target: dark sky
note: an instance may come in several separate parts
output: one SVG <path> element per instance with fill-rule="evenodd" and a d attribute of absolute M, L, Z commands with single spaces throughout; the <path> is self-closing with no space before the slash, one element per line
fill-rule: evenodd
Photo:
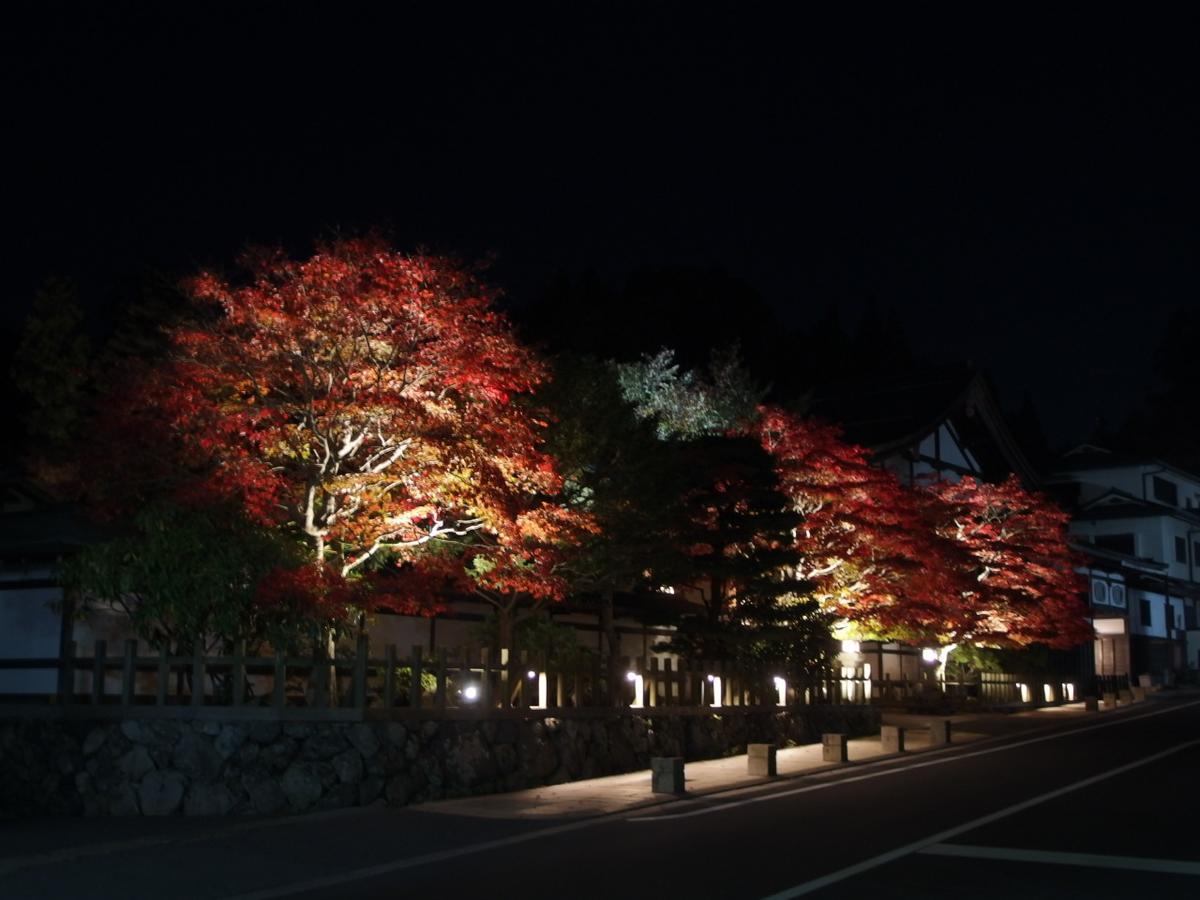
<path fill-rule="evenodd" d="M 76 275 L 99 317 L 110 285 L 143 264 L 179 273 L 230 261 L 246 242 L 282 242 L 301 252 L 310 237 L 382 225 L 399 244 L 498 256 L 493 276 L 518 304 L 536 296 L 556 273 L 594 269 L 615 280 L 643 265 L 716 264 L 759 290 L 787 327 L 801 327 L 834 303 L 852 328 L 869 301 L 898 310 L 915 350 L 939 359 L 967 358 L 990 371 L 1010 405 L 1029 389 L 1055 441 L 1082 439 L 1098 414 L 1117 421 L 1154 385 L 1154 354 L 1172 307 L 1192 303 L 1196 288 L 1198 76 L 1191 47 L 1167 40 L 1183 23 L 1153 22 L 1143 42 L 1128 22 L 1113 22 L 1108 33 L 1082 34 L 1075 23 L 949 21 L 937 12 L 890 21 L 785 20 L 731 5 L 722 12 L 564 3 L 537 9 L 448 7 L 418 17 L 405 6 L 254 4 L 251 10 L 212 5 L 49 7 L 41 4 L 11 18 L 0 41 L 5 128 L 5 327 L 11 334 L 42 277 Z"/>

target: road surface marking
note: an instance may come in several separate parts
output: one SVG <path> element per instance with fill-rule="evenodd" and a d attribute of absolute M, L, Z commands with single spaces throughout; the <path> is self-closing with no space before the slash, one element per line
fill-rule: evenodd
<path fill-rule="evenodd" d="M 387 874 L 406 869 L 509 846 L 553 835 L 579 830 L 612 820 L 611 816 L 587 819 L 562 825 L 408 858 L 404 858 L 276 887 L 243 893 L 224 898 L 224 900 L 272 900 Z"/>
<path fill-rule="evenodd" d="M 789 900 L 815 892 L 831 885 L 920 851 L 932 845 L 943 843 L 952 838 L 1051 800 L 1154 762 L 1200 743 L 1200 739 L 1183 743 L 1141 759 L 1037 796 L 922 839 L 766 897 L 762 900 Z"/>
<path fill-rule="evenodd" d="M 758 795 L 744 799 L 710 805 L 684 812 L 632 817 L 626 820 L 632 822 L 659 822 L 693 817 L 722 812 L 741 806 L 771 801 L 813 791 L 823 790 L 855 782 L 869 780 L 886 776 L 996 753 L 1051 740 L 1135 721 L 1199 705 L 1200 701 L 1191 702 L 1136 716 L 1127 716 L 1086 727 L 1063 731 L 980 750 L 916 762 L 907 765 L 797 788 Z"/>
<path fill-rule="evenodd" d="M 1095 854 L 953 844 L 936 844 L 917 851 L 921 854 L 1005 861 L 1041 863 L 1189 875 L 1200 875 L 1200 862 L 1154 858 L 1101 855 Z"/>

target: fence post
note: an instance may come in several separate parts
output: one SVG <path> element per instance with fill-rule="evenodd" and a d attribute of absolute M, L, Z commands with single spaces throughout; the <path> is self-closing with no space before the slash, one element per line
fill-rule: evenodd
<path fill-rule="evenodd" d="M 660 705 L 670 706 L 673 705 L 675 693 L 673 686 L 675 682 L 675 673 L 672 659 L 669 657 L 663 660 L 663 670 L 665 702 Z"/>
<path fill-rule="evenodd" d="M 231 702 L 233 706 L 240 706 L 244 703 L 246 681 L 245 680 L 245 642 L 240 640 L 234 644 L 231 676 L 232 686 L 232 693 Z"/>
<path fill-rule="evenodd" d="M 369 643 L 367 634 L 363 633 L 358 636 L 353 677 L 354 708 L 363 709 L 367 704 L 366 692 L 369 655 Z"/>
<path fill-rule="evenodd" d="M 273 693 L 272 704 L 275 709 L 280 710 L 286 705 L 286 662 L 285 649 L 276 648 L 275 655 Z"/>
<path fill-rule="evenodd" d="M 122 674 L 122 687 L 121 702 L 124 707 L 133 706 L 135 682 L 135 660 L 137 649 L 137 639 L 127 639 L 124 643 Z"/>
<path fill-rule="evenodd" d="M 156 705 L 161 706 L 165 705 L 168 692 L 171 672 L 169 658 L 169 641 L 165 641 L 160 648 L 156 684 L 156 695 L 155 699 Z"/>
<path fill-rule="evenodd" d="M 385 650 L 384 697 L 384 706 L 389 709 L 394 705 L 395 697 L 396 644 L 386 644 Z"/>
<path fill-rule="evenodd" d="M 438 710 L 444 710 L 446 706 L 447 656 L 447 651 L 445 647 L 437 648 L 435 668 L 436 682 L 435 705 Z"/>
<path fill-rule="evenodd" d="M 479 689 L 479 700 L 481 709 L 490 709 L 492 701 L 492 663 L 490 647 L 481 647 L 480 652 L 481 679 Z"/>
<path fill-rule="evenodd" d="M 412 655 L 410 659 L 410 684 L 409 688 L 410 698 L 410 706 L 414 708 L 420 708 L 422 704 L 422 689 L 421 685 L 423 648 L 420 644 L 412 647 Z"/>
<path fill-rule="evenodd" d="M 202 638 L 197 637 L 193 646 L 191 706 L 202 706 L 204 701 L 204 685 L 205 667 L 203 654 L 204 650 Z"/>
<path fill-rule="evenodd" d="M 60 704 L 65 706 L 71 704 L 74 699 L 74 676 L 75 656 L 77 647 L 75 641 L 66 641 L 63 647 L 58 675 L 57 690 Z"/>
<path fill-rule="evenodd" d="M 106 644 L 105 639 L 95 640 L 93 662 L 92 705 L 100 705 L 103 701 L 104 691 Z"/>

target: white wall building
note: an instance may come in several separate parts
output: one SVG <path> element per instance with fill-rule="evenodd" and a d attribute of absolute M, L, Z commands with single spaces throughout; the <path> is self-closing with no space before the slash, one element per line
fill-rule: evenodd
<path fill-rule="evenodd" d="M 1099 448 L 1085 445 L 1069 453 L 1049 481 L 1050 488 L 1073 510 L 1072 533 L 1088 560 L 1089 597 L 1097 633 L 1094 649 L 1095 672 L 1099 675 L 1151 676 L 1156 682 L 1171 681 L 1180 670 L 1200 668 L 1200 633 L 1197 629 L 1196 608 L 1200 593 L 1200 477 L 1157 459 L 1123 457 Z"/>

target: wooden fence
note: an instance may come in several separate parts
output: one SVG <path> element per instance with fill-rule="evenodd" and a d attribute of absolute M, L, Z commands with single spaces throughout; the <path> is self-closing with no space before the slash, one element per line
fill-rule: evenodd
<path fill-rule="evenodd" d="M 20 703 L 26 711 L 38 706 L 85 715 L 121 715 L 135 708 L 141 713 L 180 716 L 232 715 L 238 718 L 302 718 L 335 719 L 424 717 L 431 714 L 470 717 L 485 715 L 537 716 L 564 710 L 653 714 L 717 708 L 730 712 L 831 703 L 861 704 L 901 702 L 943 694 L 975 698 L 985 705 L 1023 702 L 1018 677 L 988 673 L 971 682 L 903 681 L 863 677 L 863 669 L 829 670 L 797 676 L 766 669 L 755 671 L 723 661 L 698 662 L 628 658 L 611 661 L 593 654 L 567 665 L 528 652 L 510 653 L 466 648 L 427 655 L 419 645 L 402 657 L 394 645 L 384 646 L 382 656 L 373 657 L 364 636 L 351 655 L 332 660 L 291 656 L 249 657 L 239 648 L 229 656 L 139 654 L 137 641 L 126 641 L 119 655 L 110 655 L 105 641 L 96 641 L 92 656 L 75 656 L 73 644 L 60 659 L 0 659 L 0 670 L 56 670 L 58 693 L 0 697 L 5 707 Z"/>

